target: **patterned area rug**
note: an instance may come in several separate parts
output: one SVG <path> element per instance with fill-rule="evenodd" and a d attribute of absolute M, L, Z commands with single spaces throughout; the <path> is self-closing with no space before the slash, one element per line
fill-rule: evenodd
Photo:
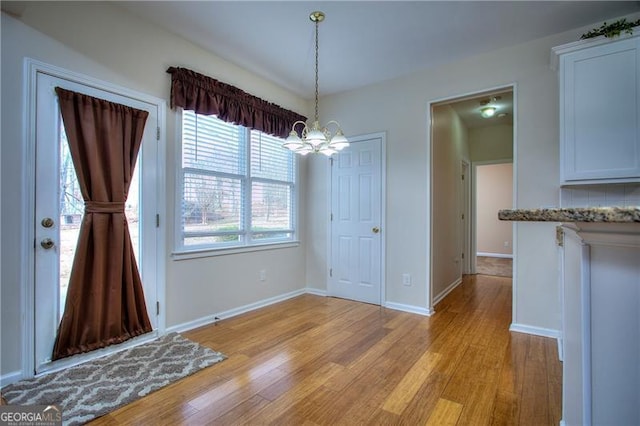
<path fill-rule="evenodd" d="M 91 361 L 68 369 L 43 376 L 18 382 L 2 389 L 2 395 L 10 405 L 56 405 L 62 409 L 64 425 L 82 424 L 90 420 L 101 416 L 180 379 L 225 359 L 224 355 L 184 338 L 176 333 L 170 333 L 151 342 Z"/>

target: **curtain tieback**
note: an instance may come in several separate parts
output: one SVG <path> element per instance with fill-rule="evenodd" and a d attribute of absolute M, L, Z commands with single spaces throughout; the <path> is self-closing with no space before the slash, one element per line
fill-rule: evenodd
<path fill-rule="evenodd" d="M 124 213 L 125 207 L 125 202 L 115 202 L 93 201 L 85 201 L 85 213 Z"/>

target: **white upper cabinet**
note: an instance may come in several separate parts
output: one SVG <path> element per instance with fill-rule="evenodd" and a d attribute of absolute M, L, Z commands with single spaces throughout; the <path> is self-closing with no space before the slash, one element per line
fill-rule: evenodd
<path fill-rule="evenodd" d="M 640 182 L 640 35 L 613 40 L 597 39 L 577 42 L 553 48 L 559 63 L 560 103 L 560 169 L 561 185 L 596 183 Z"/>

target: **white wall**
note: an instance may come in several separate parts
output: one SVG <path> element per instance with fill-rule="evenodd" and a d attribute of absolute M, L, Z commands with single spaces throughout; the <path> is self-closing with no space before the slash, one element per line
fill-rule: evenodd
<path fill-rule="evenodd" d="M 461 254 L 464 249 L 461 244 L 463 229 L 461 219 L 463 208 L 461 204 L 462 194 L 462 182 L 461 177 L 462 171 L 461 160 L 469 161 L 468 134 L 466 127 L 451 106 L 446 105 L 432 107 L 432 127 L 433 201 L 432 208 L 433 216 L 431 240 L 432 254 L 432 284 L 431 288 L 434 299 L 438 300 L 446 291 L 459 282 L 462 276 L 462 263 Z"/>
<path fill-rule="evenodd" d="M 24 136 L 23 109 L 23 58 L 28 57 L 167 100 L 169 96 L 170 77 L 165 70 L 170 66 L 183 66 L 206 74 L 289 109 L 308 115 L 311 110 L 310 103 L 273 84 L 227 62 L 176 36 L 126 13 L 118 7 L 107 3 L 68 3 L 42 2 L 27 4 L 22 20 L 29 26 L 2 13 L 2 129 L 1 138 L 2 206 L 1 335 L 0 372 L 3 376 L 20 370 L 22 357 L 28 356 L 21 353 L 23 321 L 21 287 L 26 269 L 22 257 L 21 229 L 31 222 L 22 210 L 24 199 L 22 187 L 24 181 L 23 158 Z M 167 204 L 161 211 L 167 238 L 166 254 L 162 260 L 166 265 L 166 326 L 173 326 L 305 287 L 306 250 L 304 244 L 305 198 L 301 200 L 301 239 L 303 243 L 299 247 L 189 260 L 173 261 L 170 255 L 174 242 L 174 220 L 176 160 L 176 133 L 177 115 L 166 106 L 168 110 L 165 132 L 167 144 Z M 260 269 L 267 269 L 267 281 L 260 284 L 258 277 Z M 304 161 L 301 170 L 303 193 L 306 172 Z"/>
<path fill-rule="evenodd" d="M 512 255 L 512 223 L 498 220 L 498 210 L 503 209 L 511 209 L 513 204 L 513 166 L 510 162 L 501 164 L 494 164 L 478 165 L 475 170 L 476 206 L 476 238 L 477 252 L 481 253 L 492 254 Z"/>
<path fill-rule="evenodd" d="M 580 35 L 595 25 L 586 27 L 466 59 L 360 89 L 323 98 L 321 102 L 321 115 L 335 117 L 349 135 L 387 131 L 387 208 L 386 283 L 386 300 L 426 308 L 430 298 L 427 266 L 430 255 L 428 250 L 427 229 L 430 219 L 427 204 L 430 170 L 427 141 L 429 125 L 428 102 L 515 84 L 516 113 L 515 120 L 515 176 L 517 189 L 516 208 L 531 208 L 558 205 L 559 184 L 558 135 L 558 81 L 556 73 L 548 67 L 551 47 L 579 39 Z M 514 278 L 514 308 L 513 323 L 541 333 L 560 330 L 560 314 L 556 252 L 554 244 L 554 223 L 520 223 L 516 225 L 516 274 Z M 309 182 L 315 221 L 308 221 L 309 239 L 320 241 L 326 231 L 326 170 L 322 168 L 309 168 Z M 307 269 L 307 282 L 324 289 L 325 277 L 314 270 Z M 401 279 L 402 272 L 410 272 L 414 278 L 413 287 L 402 286 Z M 319 243 L 313 250 L 327 252 Z"/>

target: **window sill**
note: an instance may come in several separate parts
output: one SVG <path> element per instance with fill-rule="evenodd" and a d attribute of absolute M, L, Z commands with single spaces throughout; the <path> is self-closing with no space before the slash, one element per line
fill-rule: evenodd
<path fill-rule="evenodd" d="M 300 245 L 299 241 L 286 241 L 288 242 L 276 243 L 269 243 L 258 245 L 235 247 L 229 247 L 213 249 L 209 248 L 188 250 L 188 249 L 172 252 L 171 256 L 174 261 L 178 261 L 210 257 L 229 255 L 260 251 L 280 249 L 297 247 Z"/>

